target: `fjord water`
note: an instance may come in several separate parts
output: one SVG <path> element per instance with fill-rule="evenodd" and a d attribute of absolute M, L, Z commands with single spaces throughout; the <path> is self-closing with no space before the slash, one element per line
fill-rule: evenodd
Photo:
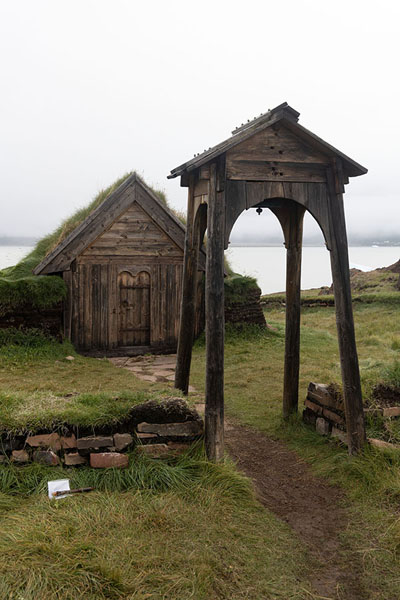
<path fill-rule="evenodd" d="M 235 272 L 256 277 L 263 294 L 284 291 L 286 285 L 285 281 L 286 265 L 286 251 L 284 247 L 250 247 L 230 247 L 226 253 L 231 266 Z M 325 247 L 303 247 L 302 258 L 302 270 L 301 289 L 317 288 L 323 286 L 330 286 L 332 282 L 329 252 Z M 349 260 L 351 268 L 356 268 L 366 271 L 381 267 L 388 266 L 400 259 L 400 247 L 349 247 Z"/>
<path fill-rule="evenodd" d="M 238 247 L 230 247 L 226 252 L 233 271 L 256 277 L 261 288 L 263 294 L 277 292 L 285 290 L 286 251 L 284 247 Z M 316 288 L 323 286 L 328 286 L 332 283 L 330 268 L 329 253 L 325 247 L 304 247 L 302 258 L 302 289 Z M 400 247 L 349 247 L 350 267 L 368 270 L 390 265 L 400 259 Z M 5 246 L 0 246 L 0 269 L 16 264 L 25 255 L 30 252 L 31 247 Z"/>

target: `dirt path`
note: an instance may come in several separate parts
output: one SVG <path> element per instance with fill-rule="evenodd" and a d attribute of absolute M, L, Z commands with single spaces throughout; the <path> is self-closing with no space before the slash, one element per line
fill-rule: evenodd
<path fill-rule="evenodd" d="M 328 484 L 324 480 L 313 475 L 309 466 L 282 442 L 270 439 L 260 432 L 227 420 L 225 428 L 225 437 L 227 450 L 236 463 L 239 469 L 252 479 L 260 502 L 267 508 L 290 526 L 309 550 L 315 564 L 310 581 L 316 600 L 367 600 L 368 596 L 367 592 L 363 587 L 360 574 L 357 568 L 359 556 L 352 557 L 347 548 L 346 556 L 340 540 L 340 533 L 345 530 L 348 518 L 345 510 L 342 506 L 343 495 L 339 489 Z M 110 359 L 116 366 L 130 370 L 136 377 L 151 382 L 173 382 L 176 356 L 159 356 Z M 196 406 L 201 413 L 204 406 L 201 399 Z"/>
<path fill-rule="evenodd" d="M 342 494 L 339 489 L 329 485 L 323 480 L 313 475 L 308 465 L 297 457 L 283 442 L 272 440 L 261 433 L 230 421 L 226 425 L 225 439 L 228 452 L 239 468 L 253 481 L 260 502 L 281 519 L 287 522 L 305 544 L 318 564 L 312 575 L 311 584 L 317 598 L 337 600 L 365 600 L 369 597 L 362 586 L 358 572 L 354 565 L 358 563 L 359 557 L 352 561 L 348 554 L 343 558 L 343 548 L 340 542 L 340 533 L 346 528 L 347 518 L 345 509 L 341 507 Z"/>

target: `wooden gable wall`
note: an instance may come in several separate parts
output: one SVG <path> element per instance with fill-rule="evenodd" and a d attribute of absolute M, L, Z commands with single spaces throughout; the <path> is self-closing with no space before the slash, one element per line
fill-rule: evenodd
<path fill-rule="evenodd" d="M 326 182 L 326 169 L 330 161 L 329 157 L 311 146 L 297 136 L 282 124 L 277 124 L 258 133 L 230 149 L 226 155 L 226 178 L 232 180 L 265 181 Z"/>
<path fill-rule="evenodd" d="M 104 258 L 131 257 L 147 259 L 163 257 L 182 258 L 183 252 L 172 240 L 154 221 L 151 216 L 135 201 L 119 218 L 82 253 L 81 259 L 100 257 Z"/>

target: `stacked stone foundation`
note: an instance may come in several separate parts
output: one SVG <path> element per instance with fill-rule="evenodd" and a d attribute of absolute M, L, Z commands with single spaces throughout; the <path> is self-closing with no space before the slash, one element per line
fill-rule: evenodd
<path fill-rule="evenodd" d="M 44 430 L 39 433 L 19 435 L 3 434 L 0 439 L 0 464 L 18 464 L 22 465 L 34 462 L 50 466 L 63 466 L 67 467 L 88 466 L 95 468 L 119 468 L 128 466 L 134 450 L 152 458 L 172 458 L 187 450 L 193 443 L 201 438 L 203 433 L 203 422 L 197 412 L 180 399 L 173 399 L 159 404 L 150 402 L 134 407 L 126 420 L 118 426 L 109 427 L 105 426 L 89 435 L 87 431 L 66 424 L 57 430 Z M 153 422 L 142 421 L 143 415 Z"/>
<path fill-rule="evenodd" d="M 313 426 L 318 433 L 322 435 L 329 435 L 337 439 L 344 444 L 347 444 L 347 436 L 346 423 L 343 398 L 337 387 L 333 384 L 328 385 L 311 382 L 308 387 L 307 396 L 304 403 L 303 417 L 303 421 Z M 378 416 L 383 419 L 384 424 L 386 419 L 400 418 L 400 405 L 398 406 L 376 406 L 363 408 L 365 416 Z M 368 438 L 368 442 L 374 446 L 385 449 L 400 449 L 400 446 L 380 439 L 372 438 Z"/>

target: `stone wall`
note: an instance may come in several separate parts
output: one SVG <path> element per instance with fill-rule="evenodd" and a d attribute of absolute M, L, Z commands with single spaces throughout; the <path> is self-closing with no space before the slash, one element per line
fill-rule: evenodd
<path fill-rule="evenodd" d="M 246 295 L 243 301 L 228 303 L 225 304 L 225 321 L 228 323 L 246 323 L 255 324 L 263 326 L 266 326 L 266 323 L 262 307 L 260 303 L 261 290 L 258 288 L 253 288 L 246 291 Z"/>
<path fill-rule="evenodd" d="M 39 309 L 29 306 L 27 306 L 22 309 L 0 316 L 0 329 L 10 328 L 23 329 L 34 328 L 41 329 L 47 334 L 59 339 L 62 337 L 63 321 L 63 314 L 62 305 L 61 303 L 54 307 L 46 309 Z"/>
<path fill-rule="evenodd" d="M 343 398 L 338 388 L 333 384 L 327 385 L 310 382 L 303 412 L 303 421 L 313 426 L 320 435 L 328 435 L 337 439 L 343 444 L 347 444 L 347 432 Z M 390 434 L 390 421 L 400 418 L 400 393 L 386 386 L 376 386 L 374 392 L 375 402 L 374 406 L 368 406 L 364 408 L 365 419 L 377 417 L 379 421 L 383 423 L 383 437 Z M 383 439 L 368 438 L 368 442 L 372 445 L 380 448 L 393 449 L 400 449 L 400 446 Z"/>
<path fill-rule="evenodd" d="M 189 445 L 200 438 L 203 432 L 203 422 L 198 413 L 189 407 L 186 402 L 179 398 L 159 403 L 152 401 L 133 407 L 124 421 L 119 424 L 96 429 L 82 428 L 65 424 L 56 430 L 43 430 L 39 433 L 18 435 L 4 433 L 0 439 L 0 463 L 26 464 L 34 462 L 50 466 L 63 466 L 67 467 L 87 465 L 94 468 L 127 467 L 129 463 L 129 453 L 134 450 L 153 458 L 172 457 L 188 449 Z"/>

